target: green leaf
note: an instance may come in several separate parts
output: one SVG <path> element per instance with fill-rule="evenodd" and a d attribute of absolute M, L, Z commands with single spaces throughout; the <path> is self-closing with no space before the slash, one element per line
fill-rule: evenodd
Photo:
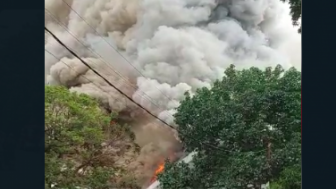
<path fill-rule="evenodd" d="M 225 72 L 225 75 L 221 81 L 216 81 L 211 89 L 204 88 L 197 90 L 192 98 L 187 94 L 185 99 L 177 109 L 175 120 L 179 126 L 177 130 L 181 139 L 189 152 L 197 150 L 198 154 L 193 159 L 192 165 L 180 164 L 174 165 L 167 165 L 166 171 L 159 177 L 163 189 L 188 188 L 207 188 L 218 189 L 222 188 L 239 189 L 245 189 L 248 184 L 259 186 L 268 182 L 274 180 L 286 187 L 294 185 L 297 186 L 300 175 L 283 171 L 293 167 L 301 167 L 301 73 L 293 68 L 286 71 L 279 65 L 274 68 L 267 68 L 263 70 L 254 67 L 243 70 L 236 70 L 234 66 L 230 66 Z M 293 176 L 297 180 L 289 180 L 284 174 Z M 292 185 L 284 185 L 285 181 Z"/>

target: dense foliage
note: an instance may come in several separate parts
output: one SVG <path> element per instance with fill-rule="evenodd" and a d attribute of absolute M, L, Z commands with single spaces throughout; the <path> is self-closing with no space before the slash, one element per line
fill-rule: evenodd
<path fill-rule="evenodd" d="M 205 88 L 199 89 L 193 96 L 187 93 L 184 101 L 182 101 L 175 115 L 179 136 L 186 146 L 188 151 L 197 151 L 191 164 L 181 163 L 174 165 L 167 163 L 163 174 L 158 176 L 163 189 L 204 189 L 208 188 L 217 189 L 221 188 L 238 189 L 244 189 L 249 185 L 259 188 L 270 180 L 274 186 L 290 189 L 297 189 L 301 187 L 301 73 L 293 68 L 284 71 L 280 65 L 274 69 L 268 68 L 264 70 L 253 68 L 238 71 L 232 66 L 225 71 L 225 75 L 221 81 L 216 81 L 211 89 Z M 288 175 L 293 175 L 292 180 L 288 180 Z"/>
<path fill-rule="evenodd" d="M 85 188 L 103 189 L 115 186 L 117 182 L 115 181 L 116 175 L 123 175 L 123 168 L 114 164 L 116 155 L 107 151 L 105 147 L 109 144 L 109 146 L 113 145 L 115 141 L 123 140 L 125 144 L 115 147 L 119 154 L 123 154 L 125 150 L 129 150 L 132 146 L 131 143 L 134 137 L 126 126 L 121 126 L 117 124 L 111 125 L 110 122 L 111 117 L 103 112 L 99 107 L 97 101 L 86 95 L 69 92 L 66 88 L 47 86 L 45 88 L 45 188 L 52 188 L 70 189 L 78 187 Z M 128 188 L 132 188 L 133 183 L 121 183 L 117 186 L 123 186 Z"/>
<path fill-rule="evenodd" d="M 300 189 L 301 187 L 301 165 L 297 164 L 289 167 L 287 167 L 280 173 L 280 177 L 275 180 L 271 181 L 270 188 L 271 189 Z"/>

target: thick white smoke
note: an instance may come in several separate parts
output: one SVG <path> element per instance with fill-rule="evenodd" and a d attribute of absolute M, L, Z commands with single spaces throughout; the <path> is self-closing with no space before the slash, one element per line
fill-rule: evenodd
<path fill-rule="evenodd" d="M 300 54 L 291 56 L 288 52 L 293 53 L 294 48 L 300 48 L 300 43 L 290 47 L 292 51 L 286 51 L 291 41 L 298 40 L 299 36 L 290 22 L 288 7 L 278 0 L 225 0 L 219 1 L 203 0 L 143 0 L 141 6 L 140 13 L 132 38 L 126 46 L 126 50 L 135 66 L 145 75 L 137 79 L 138 91 L 143 91 L 148 94 L 165 110 L 159 116 L 174 124 L 168 112 L 173 113 L 186 90 L 194 90 L 200 87 L 209 87 L 211 83 L 223 76 L 224 69 L 232 63 L 241 68 L 253 66 L 264 67 L 280 64 L 287 68 L 294 64 L 290 61 L 299 61 L 292 56 L 301 57 Z M 287 18 L 287 26 L 293 29 L 285 30 L 282 21 Z"/>
<path fill-rule="evenodd" d="M 46 0 L 46 26 L 66 44 L 113 84 L 143 106 L 170 124 L 175 125 L 172 115 L 182 99 L 185 91 L 194 91 L 200 87 L 210 87 L 215 80 L 221 78 L 226 67 L 234 63 L 239 68 L 246 68 L 251 66 L 264 67 L 279 64 L 286 68 L 293 66 L 301 69 L 301 38 L 297 31 L 292 25 L 289 13 L 289 6 L 277 0 L 103 0 Z M 75 91 L 86 93 L 100 99 L 104 106 L 114 111 L 127 112 L 135 119 L 140 110 L 75 58 L 50 36 L 46 34 L 46 47 L 45 65 L 46 83 L 64 85 Z M 138 142 L 144 146 L 149 143 L 141 139 L 149 129 L 146 125 L 158 125 L 158 121 L 140 121 L 135 129 L 138 134 Z M 161 146 L 170 146 L 165 144 Z"/>

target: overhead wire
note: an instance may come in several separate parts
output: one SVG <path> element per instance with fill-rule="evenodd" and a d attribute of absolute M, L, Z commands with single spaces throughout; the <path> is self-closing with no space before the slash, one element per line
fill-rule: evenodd
<path fill-rule="evenodd" d="M 142 74 L 142 72 L 138 70 L 135 66 L 112 45 L 97 31 L 90 25 L 88 24 L 86 20 L 79 15 L 74 9 L 72 9 L 70 5 L 69 5 L 65 2 L 66 5 L 80 18 L 92 29 L 93 29 L 96 34 L 104 41 L 105 41 L 108 46 L 109 46 L 124 60 L 138 72 L 141 76 L 146 77 L 146 76 Z M 73 34 L 69 30 L 64 24 L 59 21 L 55 17 L 49 10 L 45 8 L 45 9 L 48 13 L 57 23 L 59 25 L 65 29 L 70 35 L 76 39 L 76 41 L 83 45 L 83 46 L 101 58 L 106 65 L 111 68 L 111 70 L 117 74 L 122 78 L 123 78 L 121 74 L 112 68 L 111 65 L 106 62 L 101 55 L 86 46 Z M 159 92 L 169 100 L 173 100 L 173 99 L 169 97 L 158 88 L 159 87 L 154 86 Z"/>
<path fill-rule="evenodd" d="M 165 125 L 169 127 L 174 130 L 176 130 L 176 128 L 172 126 L 152 113 L 148 110 L 136 102 L 127 95 L 120 90 L 116 87 L 100 74 L 95 70 L 87 63 L 75 53 L 68 47 L 56 36 L 46 27 L 45 26 L 45 30 L 61 45 L 66 49 L 74 56 L 90 69 L 92 71 L 102 79 L 109 85 L 119 92 L 119 93 L 123 95 L 129 100 L 135 104 L 146 112 L 153 117 L 161 122 Z M 45 50 L 55 58 L 58 59 L 55 55 L 46 49 Z M 63 61 L 62 61 L 65 65 L 69 67 L 69 69 L 73 69 Z M 210 147 L 217 148 L 213 146 L 212 146 Z M 90 81 L 87 77 L 86 79 Z M 208 145 L 206 144 L 205 144 L 203 145 Z M 208 146 L 210 146 L 209 144 Z"/>
<path fill-rule="evenodd" d="M 101 78 L 112 87 L 127 98 L 129 100 L 145 111 L 152 116 L 161 122 L 165 125 L 175 130 L 176 130 L 176 128 L 170 125 L 163 120 L 157 117 L 157 116 L 153 114 L 141 105 L 136 102 L 122 91 L 116 87 L 105 78 L 101 75 L 88 64 L 83 60 L 75 53 L 70 49 L 61 41 L 49 30 L 45 27 L 45 30 L 59 43 L 65 48 L 74 56 L 78 59 L 92 71 Z M 102 37 L 101 38 L 113 49 L 127 62 L 144 77 L 146 77 L 132 64 L 120 53 L 109 43 Z M 65 4 L 77 14 L 85 23 L 92 28 L 99 34 L 95 29 L 91 26 L 74 10 L 65 2 Z M 164 96 L 171 100 L 168 96 L 167 96 L 161 91 L 157 88 Z M 218 149 L 218 146 L 212 146 L 213 147 L 217 149 Z M 65 62 L 65 66 L 66 64 L 71 70 L 70 66 L 68 66 Z M 264 151 L 266 150 L 261 150 L 263 151 L 257 152 L 259 153 Z M 208 144 L 204 144 L 204 145 L 209 146 Z M 46 52 L 48 52 L 52 55 L 49 51 Z M 154 104 L 156 103 L 151 102 Z M 120 77 L 122 77 L 121 74 Z M 100 57 L 103 59 L 101 56 Z"/>
<path fill-rule="evenodd" d="M 143 73 L 139 70 L 124 56 L 111 44 L 105 39 L 103 35 L 99 33 L 96 29 L 87 22 L 77 11 L 73 9 L 71 5 L 69 5 L 67 1 L 62 0 L 72 11 L 74 13 L 88 25 L 97 35 L 117 53 L 130 65 L 138 72 L 141 76 L 146 77 Z M 155 86 L 156 89 L 164 96 L 168 99 L 170 100 L 174 100 L 159 89 L 159 88 Z"/>
<path fill-rule="evenodd" d="M 138 96 L 144 97 L 152 104 L 162 112 L 163 110 L 160 105 L 156 104 L 150 96 L 136 86 L 132 84 L 126 79 L 117 71 L 108 63 L 107 63 L 101 55 L 95 51 L 90 48 L 89 48 L 84 44 L 82 43 L 80 39 L 79 39 L 71 32 L 69 30 L 66 26 L 62 24 L 46 9 L 45 9 L 50 16 L 56 21 L 59 26 L 60 26 L 68 33 L 80 44 L 91 52 L 98 56 L 101 61 L 106 65 L 115 73 L 122 79 L 124 80 L 126 84 L 132 87 L 137 91 L 142 93 Z M 166 114 L 164 115 L 174 117 L 170 114 L 166 113 Z M 120 54 L 119 52 L 118 54 Z M 106 71 L 108 71 L 107 69 Z M 169 100 L 171 100 L 170 98 Z"/>
<path fill-rule="evenodd" d="M 79 73 L 78 73 L 69 65 L 63 60 L 58 58 L 57 56 L 45 48 L 45 52 L 46 52 L 52 56 L 60 62 L 61 62 L 66 66 L 77 75 L 78 74 L 79 76 Z M 101 86 L 98 85 L 83 74 L 83 75 L 80 76 L 85 79 L 89 82 L 93 84 L 95 86 L 101 90 L 106 93 L 108 93 L 108 92 L 104 90 Z"/>
<path fill-rule="evenodd" d="M 102 79 L 110 86 L 114 88 L 116 90 L 121 94 L 123 95 L 129 100 L 142 109 L 150 115 L 161 122 L 165 125 L 169 127 L 174 130 L 176 130 L 176 128 L 166 122 L 155 115 L 145 108 L 140 104 L 136 102 L 122 91 L 115 86 L 105 78 L 99 73 L 95 70 L 87 63 L 75 53 L 68 47 L 56 36 L 47 28 L 45 26 L 45 30 L 61 45 L 66 49 L 74 56 L 90 69 L 92 71 Z M 201 143 L 201 145 L 207 146 L 219 150 L 218 146 L 214 146 L 209 144 Z M 229 151 L 220 149 L 220 151 L 222 151 L 227 153 L 231 152 Z M 259 131 L 255 133 L 265 132 L 263 131 Z M 174 115 L 169 114 L 172 116 Z"/>
<path fill-rule="evenodd" d="M 63 1 L 65 0 L 62 0 L 68 7 L 92 29 L 98 34 L 100 38 L 104 41 L 116 52 L 129 64 L 144 77 L 146 77 L 131 63 L 116 49 L 93 27 L 76 11 L 66 2 Z M 143 109 L 152 116 L 160 121 L 165 125 L 176 130 L 175 127 L 172 126 L 156 116 L 136 102 L 133 99 L 131 101 Z M 97 53 L 91 49 L 88 48 L 92 53 L 93 52 L 100 57 L 103 62 L 111 68 L 111 70 L 118 74 L 119 76 L 131 85 L 133 86 L 135 85 L 130 84 L 121 74 L 116 71 Z M 87 48 L 81 41 L 77 38 L 68 30 L 66 26 L 59 24 L 61 26 L 72 36 L 80 43 L 85 47 Z M 140 90 L 147 98 L 151 103 L 160 109 L 160 108 L 157 104 L 152 101 L 151 97 L 144 92 Z M 167 98 L 167 99 L 172 100 L 171 98 L 167 96 L 160 90 L 156 87 L 156 88 L 161 94 Z M 117 91 L 124 95 L 129 99 L 131 99 L 131 98 L 118 89 Z M 59 23 L 59 22 L 46 8 L 46 10 L 53 18 L 55 20 Z M 167 115 L 174 117 L 168 111 Z M 106 80 L 103 76 L 99 75 L 97 75 L 103 78 Z M 81 59 L 79 57 L 78 59 L 83 63 Z M 263 132 L 264 131 L 259 131 L 255 133 Z M 207 146 L 210 146 L 210 145 L 202 143 Z M 113 86 L 112 87 L 116 89 L 116 88 L 117 87 Z M 66 46 L 63 46 L 69 50 Z M 216 148 L 217 147 L 213 146 L 212 147 Z M 57 41 L 60 42 L 60 40 Z"/>
<path fill-rule="evenodd" d="M 45 9 L 51 16 L 57 23 L 58 21 L 58 25 L 62 27 L 68 33 L 80 44 L 85 48 L 92 52 L 93 53 L 97 56 L 99 57 L 99 58 L 102 62 L 103 63 L 108 66 L 111 70 L 112 71 L 117 74 L 120 78 L 124 80 L 126 84 L 134 88 L 135 90 L 140 91 L 144 94 L 145 97 L 159 108 L 159 105 L 155 104 L 157 103 L 152 102 L 152 98 L 150 98 L 147 94 L 142 91 L 136 88 L 138 87 L 132 84 L 119 73 L 118 71 L 114 70 L 114 69 L 110 64 L 106 62 L 102 56 L 98 53 L 90 48 L 89 48 L 84 44 L 73 34 L 69 31 L 67 27 L 61 24 L 60 23 L 47 9 Z"/>
<path fill-rule="evenodd" d="M 55 16 L 51 14 L 49 10 L 45 9 L 47 13 L 51 16 L 53 20 L 57 22 L 57 25 L 61 26 L 64 30 L 80 44 L 85 48 L 87 49 L 94 54 L 105 64 L 109 67 L 110 67 L 113 72 L 115 73 L 121 78 L 125 80 L 126 80 L 118 71 L 114 70 L 114 68 L 108 63 L 107 63 L 101 55 L 81 42 L 81 40 L 76 37 L 67 27 L 55 18 Z M 137 86 L 135 86 L 128 82 L 131 85 L 135 87 Z"/>
<path fill-rule="evenodd" d="M 122 91 L 114 85 L 99 73 L 94 69 L 85 61 L 81 58 L 68 47 L 54 34 L 46 27 L 45 26 L 45 30 L 61 45 L 66 49 L 75 57 L 79 60 L 85 65 L 93 72 L 102 79 L 109 85 L 119 92 L 119 93 L 123 95 L 129 100 L 134 103 L 139 107 L 158 120 L 164 124 L 172 129 L 176 130 L 176 128 L 170 125 L 166 122 L 155 115 L 145 108 L 140 104 L 136 102 Z"/>

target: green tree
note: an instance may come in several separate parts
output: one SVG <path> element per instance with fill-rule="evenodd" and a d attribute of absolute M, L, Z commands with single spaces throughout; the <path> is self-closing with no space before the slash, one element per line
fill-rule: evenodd
<path fill-rule="evenodd" d="M 179 136 L 187 148 L 187 152 L 197 151 L 191 164 L 181 163 L 174 165 L 167 163 L 163 174 L 158 176 L 163 189 L 176 189 L 181 188 L 204 189 L 208 188 L 217 189 L 221 188 L 240 189 L 245 189 L 247 185 L 253 185 L 257 188 L 271 180 L 278 179 L 286 168 L 301 165 L 301 73 L 292 68 L 285 72 L 280 65 L 274 69 L 268 68 L 264 70 L 253 68 L 238 71 L 232 66 L 225 71 L 225 75 L 221 81 L 216 81 L 211 89 L 206 88 L 198 89 L 193 96 L 187 93 L 185 99 L 178 108 L 175 115 Z"/>
<path fill-rule="evenodd" d="M 282 0 L 280 1 L 287 2 L 289 3 L 291 12 L 290 13 L 292 17 L 293 25 L 298 25 L 298 22 L 301 17 L 302 11 L 302 0 Z M 300 27 L 298 31 L 301 33 L 301 24 Z"/>
<path fill-rule="evenodd" d="M 270 185 L 270 189 L 301 189 L 301 168 L 300 164 L 297 164 L 290 167 L 286 167 L 280 174 L 280 177 L 275 180 L 272 181 Z"/>
<path fill-rule="evenodd" d="M 100 109 L 97 101 L 86 95 L 82 94 L 73 93 L 62 87 L 45 86 L 45 188 L 50 188 L 54 184 L 56 188 L 67 189 L 72 189 L 77 187 L 86 188 L 103 189 L 108 188 L 114 184 L 111 180 L 118 174 L 122 174 L 123 168 L 114 165 L 115 154 L 109 153 L 104 146 L 113 146 L 114 142 L 122 140 L 125 144 L 118 144 L 116 148 L 121 155 L 124 151 L 130 149 L 134 136 L 130 131 L 128 127 L 116 124 L 110 125 L 111 116 L 107 115 Z"/>

